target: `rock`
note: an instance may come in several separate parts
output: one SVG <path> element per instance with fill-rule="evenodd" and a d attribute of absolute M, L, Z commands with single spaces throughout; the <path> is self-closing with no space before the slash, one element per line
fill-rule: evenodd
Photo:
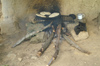
<path fill-rule="evenodd" d="M 67 26 L 69 31 L 70 31 L 75 41 L 83 40 L 89 37 L 88 31 L 81 31 L 77 36 L 74 30 L 75 26 L 77 26 L 79 24 L 76 20 L 76 22 L 72 24 L 68 24 L 68 26 Z"/>
<path fill-rule="evenodd" d="M 18 59 L 21 63 L 22 59 L 22 58 L 18 58 Z"/>
<path fill-rule="evenodd" d="M 44 32 L 40 32 L 42 33 L 39 33 L 35 36 L 31 38 L 30 43 L 39 43 L 43 41 L 43 38 Z"/>
<path fill-rule="evenodd" d="M 80 23 L 76 22 L 74 23 L 72 23 L 66 24 L 69 31 L 71 32 L 74 28 L 76 26 Z"/>
<path fill-rule="evenodd" d="M 81 31 L 77 36 L 74 30 L 72 30 L 71 33 L 75 41 L 83 40 L 88 38 L 89 36 L 88 32 L 86 31 Z"/>
<path fill-rule="evenodd" d="M 31 59 L 36 60 L 38 58 L 36 56 L 32 56 Z"/>
<path fill-rule="evenodd" d="M 44 27 L 44 25 L 40 23 L 39 25 L 39 23 L 35 24 L 31 23 L 27 23 L 27 34 L 28 34 L 34 31 L 37 31 Z M 36 36 L 33 36 L 30 41 L 30 43 L 40 43 L 41 42 L 43 38 L 44 32 L 39 32 L 41 33 L 36 34 Z"/>
<path fill-rule="evenodd" d="M 26 24 L 27 26 L 26 25 L 27 29 L 27 33 L 31 33 L 31 32 L 39 30 L 39 29 L 44 27 L 44 25 L 40 23 L 35 24 L 37 23 L 34 24 L 30 22 Z"/>

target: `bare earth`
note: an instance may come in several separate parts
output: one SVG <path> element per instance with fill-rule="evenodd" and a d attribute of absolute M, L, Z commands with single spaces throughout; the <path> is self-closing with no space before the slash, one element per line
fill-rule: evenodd
<path fill-rule="evenodd" d="M 60 52 L 57 59 L 56 60 L 51 66 L 57 66 L 55 65 L 60 66 L 100 66 L 100 51 L 99 53 L 100 47 L 100 30 L 97 29 L 96 24 L 96 22 L 94 25 L 94 22 L 91 22 L 91 25 L 89 22 L 88 26 L 89 34 L 90 35 L 88 39 L 79 41 L 75 43 L 77 43 L 80 46 L 86 50 L 90 51 L 92 53 L 89 55 L 85 54 L 70 46 L 66 41 L 62 41 L 62 43 L 60 47 Z M 29 41 L 27 41 L 18 46 L 14 48 L 11 48 L 12 45 L 10 44 L 6 44 L 4 45 L 0 44 L 0 66 L 4 65 L 15 66 L 44 66 L 48 63 L 51 58 L 53 54 L 55 49 L 54 50 L 53 45 L 54 47 L 53 42 L 50 46 L 42 56 L 38 58 L 37 56 L 36 58 L 36 54 L 37 52 L 40 48 L 42 44 L 43 43 L 37 44 L 30 44 Z M 12 40 L 9 41 L 12 42 Z"/>
<path fill-rule="evenodd" d="M 83 40 L 76 42 L 78 45 L 86 50 L 90 51 L 92 53 L 89 55 L 85 54 L 70 46 L 66 41 L 62 41 L 62 44 L 60 46 L 60 51 L 58 57 L 51 66 L 100 66 L 100 50 L 99 52 L 100 48 L 100 30 L 97 29 L 97 27 L 96 23 L 95 23 L 91 21 L 91 23 L 89 22 L 87 26 L 88 26 L 89 35 L 90 35 L 88 39 Z M 46 66 L 47 64 L 50 60 L 55 50 L 55 49 L 53 48 L 54 44 L 53 42 L 48 49 L 46 51 L 41 57 L 37 57 L 36 55 L 37 51 L 41 48 L 42 43 L 36 44 L 30 44 L 29 41 L 25 41 L 27 42 L 24 42 L 20 45 L 14 48 L 11 48 L 12 44 L 6 43 L 8 44 L 0 44 L 0 66 Z M 12 40 L 9 40 L 9 42 L 12 42 Z"/>

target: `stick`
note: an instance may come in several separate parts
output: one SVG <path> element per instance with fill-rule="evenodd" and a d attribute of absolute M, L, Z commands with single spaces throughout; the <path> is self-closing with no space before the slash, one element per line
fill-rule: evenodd
<path fill-rule="evenodd" d="M 55 46 L 55 52 L 53 56 L 48 64 L 48 65 L 45 66 L 50 66 L 55 59 L 56 59 L 58 54 L 59 54 L 59 46 L 60 42 L 59 42 L 61 35 L 61 25 L 62 24 L 58 25 L 57 29 L 57 33 L 58 37 L 57 38 L 57 42 Z"/>
<path fill-rule="evenodd" d="M 84 53 L 90 54 L 91 53 L 85 50 L 80 47 L 70 39 L 65 35 L 63 33 L 63 36 L 68 43 L 72 46 L 79 50 L 80 51 Z"/>
<path fill-rule="evenodd" d="M 49 32 L 46 31 L 44 34 L 43 38 L 43 42 L 44 42 L 50 37 Z"/>
<path fill-rule="evenodd" d="M 41 29 L 37 31 L 33 31 L 33 32 L 28 34 L 17 42 L 18 43 L 16 43 L 11 47 L 13 48 L 20 44 L 26 39 L 36 34 L 37 33 L 38 33 L 51 26 L 52 22 L 50 24 Z"/>
<path fill-rule="evenodd" d="M 49 46 L 54 36 L 54 32 L 52 32 L 52 33 L 48 39 L 46 40 L 45 44 L 43 44 L 42 48 L 38 51 L 37 56 L 41 56 L 44 52 Z"/>

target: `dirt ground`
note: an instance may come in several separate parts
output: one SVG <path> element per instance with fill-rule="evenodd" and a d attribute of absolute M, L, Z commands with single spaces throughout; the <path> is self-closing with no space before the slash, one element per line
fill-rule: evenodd
<path fill-rule="evenodd" d="M 100 66 L 100 51 L 99 53 L 100 47 L 100 30 L 97 29 L 97 23 L 90 21 L 92 22 L 87 23 L 87 27 L 89 32 L 89 38 L 88 38 L 84 40 L 78 41 L 76 42 L 78 45 L 86 50 L 87 50 L 92 53 L 89 55 L 85 54 L 70 46 L 66 41 L 62 41 L 61 45 L 60 46 L 60 51 L 58 57 L 51 66 Z M 8 42 L 8 43 L 4 44 L 0 44 L 0 66 L 43 66 L 47 65 L 47 64 L 50 60 L 53 54 L 55 49 L 53 48 L 54 44 L 53 42 L 48 49 L 46 51 L 41 57 L 37 57 L 36 55 L 37 51 L 41 48 L 42 43 L 37 44 L 31 43 L 31 45 L 29 41 L 24 42 L 20 45 L 14 48 L 11 48 L 12 45 L 14 45 L 9 43 L 14 42 L 10 39 Z"/>
<path fill-rule="evenodd" d="M 56 60 L 51 66 L 57 66 L 55 65 L 60 66 L 100 66 L 100 51 L 99 53 L 100 47 L 99 48 L 100 44 L 100 36 L 99 38 L 100 34 L 100 31 L 98 31 L 95 25 L 93 24 L 95 23 L 90 23 L 92 24 L 88 24 L 89 35 L 90 35 L 88 39 L 79 41 L 75 43 L 77 43 L 80 46 L 86 50 L 90 51 L 92 53 L 89 55 L 85 54 L 70 46 L 66 41 L 62 41 L 62 44 L 60 46 L 60 51 L 57 59 Z M 54 52 L 53 44 L 53 42 L 50 46 L 42 56 L 38 58 L 36 55 L 37 52 L 40 48 L 42 44 L 42 43 L 37 44 L 33 44 L 28 41 L 25 42 L 18 46 L 14 48 L 11 48 L 12 44 L 0 44 L 0 66 L 6 65 L 13 66 L 44 66 L 48 63 L 52 56 Z M 11 39 L 10 42 L 12 41 Z"/>

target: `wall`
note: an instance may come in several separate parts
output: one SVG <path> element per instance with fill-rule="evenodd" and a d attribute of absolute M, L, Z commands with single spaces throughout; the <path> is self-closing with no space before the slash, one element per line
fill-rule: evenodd
<path fill-rule="evenodd" d="M 84 13 L 89 21 L 91 21 L 91 19 L 92 19 L 97 16 L 97 15 L 100 11 L 100 7 L 99 9 L 100 6 L 99 2 L 100 4 L 100 0 L 62 0 L 62 14 L 66 14 L 75 13 L 75 14 L 80 13 Z M 63 7 L 64 7 L 64 8 L 63 9 Z"/>
<path fill-rule="evenodd" d="M 33 9 L 33 5 L 34 6 L 37 4 L 35 3 L 39 3 L 40 6 L 46 4 L 46 6 L 50 5 L 51 7 L 50 3 L 51 5 L 53 0 L 48 0 L 48 3 L 45 3 L 46 0 L 1 0 L 2 4 L 2 6 L 3 20 L 1 24 L 2 32 L 2 33 L 11 34 L 17 31 L 16 25 L 18 25 L 18 23 L 22 22 L 22 23 L 26 22 L 24 20 L 27 18 L 34 17 L 35 15 L 36 12 L 37 14 L 37 9 Z M 88 22 L 91 22 L 92 19 L 95 18 L 100 11 L 99 6 L 100 6 L 99 2 L 100 4 L 100 0 L 54 0 L 60 3 L 59 5 L 61 6 L 61 14 L 65 15 L 73 13 L 75 14 L 79 13 L 83 13 L 85 14 L 87 19 L 88 19 Z"/>
<path fill-rule="evenodd" d="M 1 24 L 1 27 L 2 31 L 1 29 L 2 34 L 5 33 L 9 35 L 13 33 L 14 33 L 18 32 L 19 28 L 18 30 L 17 27 L 18 23 L 22 22 L 23 18 L 24 20 L 26 16 L 27 18 L 27 15 L 29 15 L 35 12 L 32 7 L 33 7 L 33 3 L 32 0 L 1 0 L 2 4 L 2 10 L 3 16 L 3 20 Z"/>

